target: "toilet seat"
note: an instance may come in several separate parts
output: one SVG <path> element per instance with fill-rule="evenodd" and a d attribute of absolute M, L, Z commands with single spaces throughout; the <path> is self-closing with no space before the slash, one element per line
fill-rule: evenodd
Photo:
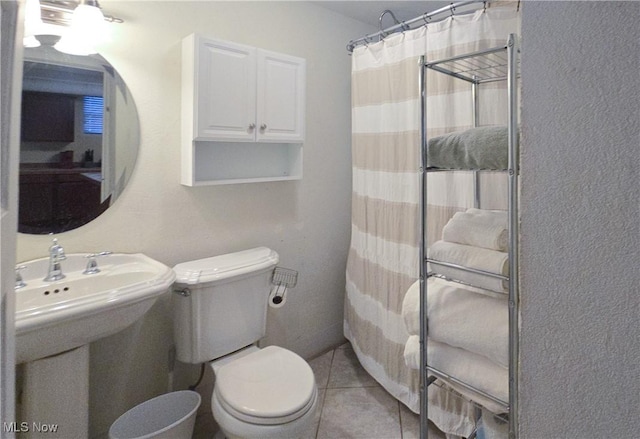
<path fill-rule="evenodd" d="M 307 362 L 291 351 L 275 346 L 269 346 L 232 361 L 219 368 L 216 374 L 216 382 L 213 396 L 229 415 L 245 422 L 261 425 L 273 425 L 287 423 L 299 418 L 309 411 L 317 399 L 317 391 L 313 373 Z"/>
<path fill-rule="evenodd" d="M 230 439 L 278 439 L 297 438 L 304 437 L 309 431 L 310 427 L 314 421 L 318 408 L 318 397 L 314 398 L 313 404 L 309 411 L 293 421 L 280 424 L 269 425 L 265 424 L 257 424 L 240 420 L 227 412 L 221 405 L 218 397 L 214 394 L 211 401 L 214 418 L 218 424 L 225 438 Z"/>
<path fill-rule="evenodd" d="M 312 397 L 302 409 L 285 416 L 270 417 L 258 416 L 254 416 L 238 410 L 228 404 L 225 400 L 220 397 L 219 393 L 214 390 L 214 394 L 213 398 L 217 401 L 226 413 L 238 420 L 252 424 L 261 425 L 278 425 L 291 422 L 305 415 L 315 403 L 317 397 L 315 391 Z"/>

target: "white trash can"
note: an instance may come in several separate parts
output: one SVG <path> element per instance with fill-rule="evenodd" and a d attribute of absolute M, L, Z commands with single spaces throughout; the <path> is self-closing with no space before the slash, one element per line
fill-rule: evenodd
<path fill-rule="evenodd" d="M 193 432 L 197 410 L 201 402 L 201 397 L 196 391 L 185 390 L 164 394 L 144 402 L 134 407 L 119 417 L 111 426 L 109 430 L 109 439 L 191 439 Z"/>

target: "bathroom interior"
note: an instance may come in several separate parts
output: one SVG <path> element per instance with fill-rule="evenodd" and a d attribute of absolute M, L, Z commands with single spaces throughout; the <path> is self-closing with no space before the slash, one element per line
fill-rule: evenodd
<path fill-rule="evenodd" d="M 265 326 L 255 339 L 262 353 L 272 346 L 296 366 L 314 404 L 306 426 L 295 438 L 529 438 L 633 438 L 640 428 L 637 412 L 640 392 L 640 273 L 639 172 L 640 2 L 572 1 L 461 2 L 458 9 L 443 1 L 171 1 L 101 0 L 106 37 L 96 45 L 98 54 L 69 54 L 54 48 L 61 38 L 38 34 L 40 47 L 24 47 L 33 0 L 1 1 L 2 39 L 0 222 L 2 300 L 0 318 L 0 393 L 1 437 L 109 437 L 111 426 L 126 412 L 159 396 L 194 387 L 199 396 L 193 438 L 222 437 L 211 399 L 225 366 L 200 367 L 203 361 L 186 361 L 185 347 L 197 341 L 178 339 L 175 328 L 190 322 L 176 304 L 192 299 L 192 313 L 215 304 L 195 302 L 207 276 L 226 286 L 225 270 L 262 275 L 258 288 L 264 300 L 256 315 Z M 473 36 L 478 40 L 515 34 L 515 123 L 508 132 L 516 145 L 516 198 L 490 208 L 515 212 L 509 227 L 516 231 L 510 249 L 517 254 L 516 291 L 510 306 L 507 412 L 499 429 L 438 427 L 432 407 L 419 415 L 423 402 L 418 366 L 409 372 L 410 388 L 388 379 L 389 364 L 404 366 L 405 329 L 381 329 L 378 355 L 388 355 L 385 338 L 399 339 L 394 358 L 374 359 L 362 339 L 378 337 L 367 314 L 381 304 L 353 303 L 353 267 L 363 256 L 353 254 L 366 239 L 358 227 L 359 187 L 380 188 L 359 166 L 358 143 L 364 136 L 359 105 L 368 105 L 356 83 L 365 50 L 383 59 L 382 48 L 426 25 L 426 51 L 430 50 L 430 28 L 462 27 L 470 15 L 499 17 Z M 41 287 L 48 299 L 68 292 L 55 290 L 60 274 L 80 273 L 78 290 L 119 264 L 156 276 L 141 283 L 154 295 L 129 314 L 123 308 L 98 322 L 86 308 L 85 340 L 106 321 L 118 323 L 81 345 L 64 337 L 56 346 L 54 329 L 26 338 L 16 328 L 23 293 Z M 280 75 L 274 113 L 293 117 L 295 128 L 270 137 L 280 119 L 218 134 L 216 142 L 197 130 L 197 98 L 207 93 L 197 76 L 220 82 L 238 71 L 208 69 L 198 48 L 208 44 L 213 53 L 255 51 Z M 251 96 L 243 87 L 213 88 L 227 97 L 209 101 L 210 107 L 229 114 Z M 103 117 L 96 134 L 81 120 L 92 108 L 82 96 L 102 96 Z M 422 180 L 418 130 L 407 179 L 417 194 Z M 421 276 L 416 241 L 410 282 L 392 293 L 399 307 L 408 288 Z M 73 9 L 79 2 L 44 0 L 34 3 L 41 13 Z M 36 432 L 36 422 L 73 426 L 74 435 Z M 231 321 L 214 331 L 235 337 L 255 320 Z M 368 251 L 389 252 L 384 239 L 377 236 Z M 395 227 L 419 225 L 418 208 L 411 223 L 393 216 Z M 42 104 L 55 88 L 66 99 Z M 16 267 L 18 272 L 28 286 L 16 289 Z M 480 420 L 477 402 L 467 417 Z M 410 94 L 419 102 L 418 86 L 410 86 Z M 52 77 L 39 66 L 55 65 Z M 400 89 L 393 78 L 384 87 Z M 384 256 L 405 262 L 398 253 Z M 504 9 L 510 23 L 499 21 Z M 36 413 L 24 424 L 24 413 Z"/>

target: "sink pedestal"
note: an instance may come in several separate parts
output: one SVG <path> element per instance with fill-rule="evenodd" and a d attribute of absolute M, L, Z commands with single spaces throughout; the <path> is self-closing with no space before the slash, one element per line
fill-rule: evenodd
<path fill-rule="evenodd" d="M 43 437 L 52 438 L 88 438 L 89 375 L 89 344 L 75 349 L 53 356 L 32 361 L 25 364 L 24 375 L 22 422 L 22 431 L 27 430 L 23 436 L 27 438 Z"/>

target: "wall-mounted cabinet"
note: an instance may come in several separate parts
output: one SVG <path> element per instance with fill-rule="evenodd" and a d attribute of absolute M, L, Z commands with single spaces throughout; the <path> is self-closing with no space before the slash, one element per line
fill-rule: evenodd
<path fill-rule="evenodd" d="M 192 34 L 182 41 L 182 184 L 189 186 L 246 182 L 300 179 L 302 175 L 302 144 L 304 140 L 305 110 L 305 63 L 304 59 L 225 41 L 211 39 Z"/>

